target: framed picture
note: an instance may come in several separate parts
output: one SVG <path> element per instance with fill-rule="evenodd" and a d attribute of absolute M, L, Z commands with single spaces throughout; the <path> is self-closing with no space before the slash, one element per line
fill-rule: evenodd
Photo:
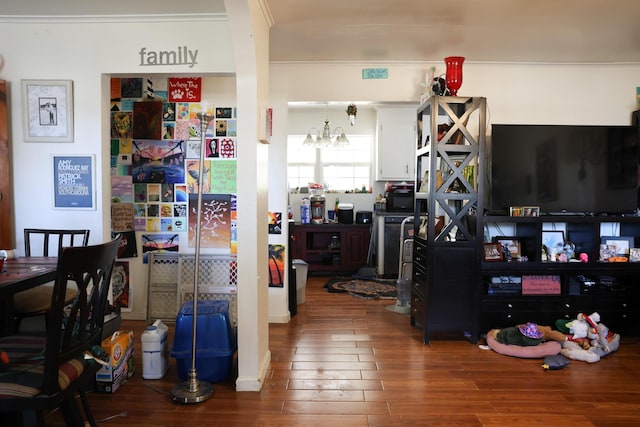
<path fill-rule="evenodd" d="M 512 258 L 517 259 L 521 258 L 521 243 L 519 238 L 514 237 L 497 236 L 493 238 L 493 241 L 501 245 L 503 250 L 506 248 Z"/>
<path fill-rule="evenodd" d="M 640 262 L 640 248 L 630 248 L 629 257 L 629 261 L 632 262 Z"/>
<path fill-rule="evenodd" d="M 510 216 L 538 217 L 540 213 L 540 208 L 537 206 L 511 206 L 510 209 Z"/>
<path fill-rule="evenodd" d="M 601 244 L 605 244 L 609 248 L 615 251 L 616 256 L 630 256 L 630 248 L 634 247 L 634 237 L 614 236 L 601 236 Z"/>
<path fill-rule="evenodd" d="M 31 142 L 73 142 L 73 97 L 71 80 L 22 80 L 23 116 L 24 140 Z"/>
<path fill-rule="evenodd" d="M 502 252 L 502 244 L 495 242 L 497 243 L 484 243 L 484 250 L 483 257 L 484 261 L 490 262 L 497 261 L 503 261 Z"/>
<path fill-rule="evenodd" d="M 80 156 L 58 155 L 53 155 L 54 208 L 59 209 L 74 209 L 95 210 L 95 163 L 93 155 Z"/>
<path fill-rule="evenodd" d="M 564 238 L 564 231 L 542 231 L 542 244 L 548 249 L 554 248 L 558 248 L 562 249 L 565 243 Z"/>

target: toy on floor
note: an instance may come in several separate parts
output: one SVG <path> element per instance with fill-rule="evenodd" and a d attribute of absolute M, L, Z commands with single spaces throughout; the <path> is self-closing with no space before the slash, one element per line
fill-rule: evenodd
<path fill-rule="evenodd" d="M 556 321 L 556 325 L 559 331 L 567 333 L 570 338 L 562 343 L 562 347 L 561 354 L 568 358 L 589 363 L 594 363 L 599 361 L 603 357 L 618 350 L 620 342 L 620 338 L 619 334 L 613 333 L 602 323 L 600 323 L 600 315 L 596 312 L 588 316 L 582 313 L 578 314 L 576 319 L 568 323 L 563 320 Z"/>

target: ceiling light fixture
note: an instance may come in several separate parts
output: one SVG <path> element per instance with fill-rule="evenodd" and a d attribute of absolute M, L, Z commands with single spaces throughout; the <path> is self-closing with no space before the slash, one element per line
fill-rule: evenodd
<path fill-rule="evenodd" d="M 332 139 L 332 131 L 329 124 L 329 120 L 325 119 L 321 132 L 316 128 L 310 128 L 306 137 L 303 143 L 306 146 L 313 146 L 317 148 L 332 147 L 340 147 L 348 145 L 349 141 L 342 127 L 336 127 L 333 131 L 333 133 L 337 135 L 334 141 Z M 316 133 L 317 130 L 317 136 L 314 140 L 312 133 Z"/>

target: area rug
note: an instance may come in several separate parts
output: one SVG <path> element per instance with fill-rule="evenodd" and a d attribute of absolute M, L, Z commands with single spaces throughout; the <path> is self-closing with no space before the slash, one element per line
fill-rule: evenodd
<path fill-rule="evenodd" d="M 396 299 L 396 280 L 386 280 L 382 279 L 376 280 L 368 280 L 355 278 L 339 277 L 328 280 L 324 287 L 331 293 L 347 293 L 354 297 L 364 299 Z"/>

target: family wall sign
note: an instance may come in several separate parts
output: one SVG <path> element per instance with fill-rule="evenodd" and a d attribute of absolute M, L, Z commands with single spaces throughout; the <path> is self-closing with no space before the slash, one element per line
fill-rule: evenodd
<path fill-rule="evenodd" d="M 183 46 L 180 46 L 173 50 L 151 50 L 145 47 L 142 47 L 139 52 L 140 62 L 140 66 L 159 66 L 182 65 L 188 65 L 190 69 L 197 64 L 198 49 L 191 49 L 187 45 Z"/>

